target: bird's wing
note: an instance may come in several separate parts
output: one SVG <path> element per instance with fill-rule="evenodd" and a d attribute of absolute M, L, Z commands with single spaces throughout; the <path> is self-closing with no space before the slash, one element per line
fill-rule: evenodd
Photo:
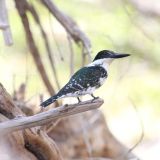
<path fill-rule="evenodd" d="M 105 69 L 99 66 L 91 66 L 89 67 L 84 67 L 76 72 L 71 78 L 69 82 L 59 91 L 59 94 L 64 95 L 68 94 L 69 93 L 74 93 L 79 91 L 83 91 L 87 89 L 89 87 L 98 87 L 101 85 L 99 84 L 100 78 L 107 77 L 107 73 Z"/>

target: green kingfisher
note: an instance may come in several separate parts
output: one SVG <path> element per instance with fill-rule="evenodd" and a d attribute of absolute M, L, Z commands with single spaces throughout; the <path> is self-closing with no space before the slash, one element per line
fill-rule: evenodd
<path fill-rule="evenodd" d="M 124 54 L 118 53 L 108 50 L 103 50 L 99 52 L 98 52 L 93 61 L 88 65 L 84 67 L 79 70 L 72 76 L 67 84 L 55 95 L 51 97 L 45 101 L 41 103 L 42 108 L 43 107 L 46 107 L 57 100 L 61 98 L 70 97 L 77 97 L 79 103 L 81 101 L 79 97 L 87 94 L 91 95 L 94 98 L 92 99 L 98 98 L 93 95 L 93 92 L 103 84 L 107 78 L 108 74 L 107 70 L 111 62 L 115 59 L 121 58 L 129 56 L 129 54 Z"/>

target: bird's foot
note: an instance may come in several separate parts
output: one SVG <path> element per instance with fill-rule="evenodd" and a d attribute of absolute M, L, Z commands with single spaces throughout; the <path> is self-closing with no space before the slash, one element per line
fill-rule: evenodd
<path fill-rule="evenodd" d="M 82 102 L 79 97 L 77 97 L 78 101 L 78 104 Z"/>
<path fill-rule="evenodd" d="M 90 95 L 93 97 L 92 102 L 100 97 L 96 96 L 98 97 L 96 97 L 92 94 Z"/>
<path fill-rule="evenodd" d="M 98 99 L 100 97 L 96 97 L 92 94 L 90 95 L 94 98 L 92 99 Z"/>

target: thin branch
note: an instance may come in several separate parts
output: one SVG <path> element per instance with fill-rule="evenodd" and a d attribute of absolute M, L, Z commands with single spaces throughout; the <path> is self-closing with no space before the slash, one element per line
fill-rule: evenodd
<path fill-rule="evenodd" d="M 129 149 L 128 153 L 132 152 L 142 141 L 144 137 L 144 126 L 141 118 L 139 114 L 138 113 L 137 107 L 133 100 L 130 98 L 129 98 L 131 103 L 132 103 L 133 106 L 137 114 L 138 119 L 140 124 L 141 130 L 140 138 L 139 139 L 136 143 L 137 144 L 135 144 Z"/>
<path fill-rule="evenodd" d="M 70 35 L 77 44 L 80 42 L 82 43 L 85 49 L 87 54 L 88 54 L 88 57 L 91 61 L 91 54 L 90 56 L 91 50 L 91 43 L 89 39 L 79 28 L 75 21 L 70 17 L 62 12 L 53 2 L 54 1 L 48 0 L 41 0 L 41 1 L 55 17 L 62 25 Z"/>
<path fill-rule="evenodd" d="M 36 23 L 38 24 L 43 38 L 47 52 L 48 57 L 53 73 L 56 84 L 59 90 L 60 86 L 58 80 L 57 73 L 55 67 L 55 63 L 54 59 L 52 55 L 53 54 L 50 47 L 48 38 L 43 28 L 38 15 L 36 10 L 35 9 L 33 5 L 29 5 L 28 3 L 27 8 L 31 13 Z"/>
<path fill-rule="evenodd" d="M 32 116 L 26 117 L 22 117 L 15 119 L 14 119 L 0 123 L 0 133 L 2 134 L 11 132 L 24 129 L 38 126 L 46 124 L 53 120 L 54 120 L 71 115 L 83 112 L 94 109 L 98 108 L 103 104 L 103 100 L 101 99 L 95 99 L 97 100 L 92 101 L 94 100 L 87 101 L 77 104 L 66 105 L 51 109 L 51 110 L 37 114 Z"/>
<path fill-rule="evenodd" d="M 67 34 L 68 44 L 69 42 L 70 56 L 70 76 L 72 76 L 74 72 L 74 53 L 73 48 L 72 39 L 69 34 Z"/>
<path fill-rule="evenodd" d="M 85 65 L 86 57 L 84 46 L 82 46 L 82 67 Z"/>
<path fill-rule="evenodd" d="M 51 31 L 52 36 L 54 41 L 55 41 L 55 45 L 60 56 L 61 61 L 64 61 L 64 58 L 59 45 L 56 39 L 56 36 L 53 29 L 52 25 L 52 21 L 51 17 L 52 19 L 51 15 L 52 16 L 50 12 L 49 13 L 49 20 Z"/>
<path fill-rule="evenodd" d="M 146 38 L 152 42 L 154 41 L 154 38 L 149 35 L 142 27 L 143 26 L 139 25 L 133 15 L 131 14 L 130 13 L 127 8 L 125 4 L 125 0 L 122 0 L 123 5 L 122 5 L 124 9 L 124 10 L 126 13 L 126 14 L 130 20 L 131 24 L 137 28 Z"/>
<path fill-rule="evenodd" d="M 15 0 L 16 5 L 17 9 L 22 21 L 22 23 L 24 27 L 26 35 L 26 38 L 31 52 L 36 65 L 39 72 L 45 85 L 47 89 L 50 94 L 51 95 L 55 94 L 55 92 L 52 86 L 50 81 L 49 80 L 45 69 L 40 56 L 39 51 L 37 47 L 33 38 L 32 33 L 30 27 L 30 26 L 26 12 L 27 11 L 27 7 L 28 5 L 26 0 L 21 1 L 17 0 Z"/>
<path fill-rule="evenodd" d="M 3 31 L 4 40 L 6 45 L 12 45 L 13 43 L 12 35 L 11 32 L 8 20 L 8 15 L 6 5 L 5 0 L 0 0 L 0 29 L 4 30 Z"/>

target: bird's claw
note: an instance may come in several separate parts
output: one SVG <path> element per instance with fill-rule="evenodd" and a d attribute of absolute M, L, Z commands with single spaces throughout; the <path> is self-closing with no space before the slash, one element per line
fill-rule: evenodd
<path fill-rule="evenodd" d="M 94 102 L 95 100 L 99 98 L 100 97 L 94 97 L 91 102 Z"/>

